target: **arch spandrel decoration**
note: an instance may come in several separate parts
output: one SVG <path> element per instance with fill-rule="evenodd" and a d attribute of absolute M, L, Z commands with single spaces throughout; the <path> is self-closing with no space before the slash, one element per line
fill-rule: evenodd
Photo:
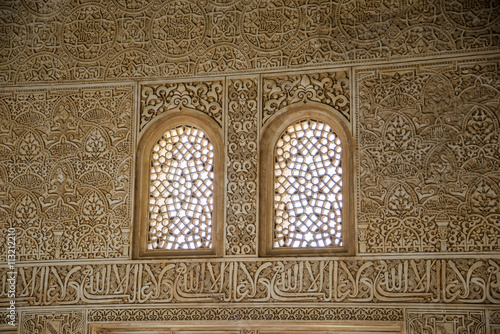
<path fill-rule="evenodd" d="M 260 214 L 260 256 L 300 255 L 348 255 L 354 253 L 353 192 L 353 148 L 351 134 L 346 121 L 331 108 L 321 104 L 311 104 L 284 109 L 274 116 L 263 129 L 260 150 Z"/>
<path fill-rule="evenodd" d="M 208 116 L 197 111 L 184 109 L 183 111 L 172 111 L 159 116 L 145 128 L 139 141 L 136 168 L 136 207 L 133 258 L 144 258 L 188 256 L 220 256 L 222 252 L 223 187 L 224 183 L 223 165 L 224 157 L 221 129 L 217 123 Z"/>

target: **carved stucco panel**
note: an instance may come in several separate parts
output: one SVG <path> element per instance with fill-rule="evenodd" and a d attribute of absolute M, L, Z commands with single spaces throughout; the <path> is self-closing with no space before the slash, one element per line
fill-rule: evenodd
<path fill-rule="evenodd" d="M 120 264 L 115 263 L 66 266 L 62 265 L 17 267 L 18 297 L 28 306 L 89 305 L 103 303 L 146 304 L 168 303 L 173 305 L 179 303 L 255 302 L 276 303 L 296 302 L 303 303 L 389 303 L 500 304 L 500 264 L 497 259 L 454 259 L 398 260 L 394 259 L 380 260 L 279 260 L 259 261 L 205 261 Z M 7 297 L 6 269 L 0 269 L 2 276 L 0 297 Z"/>
<path fill-rule="evenodd" d="M 227 180 L 226 251 L 226 255 L 249 255 L 256 254 L 257 214 L 257 195 L 258 190 L 257 177 L 258 131 L 258 83 L 256 78 L 248 79 L 228 79 L 228 110 L 227 133 Z"/>
<path fill-rule="evenodd" d="M 500 5 L 495 0 L 425 1 L 318 1 L 296 0 L 199 2 L 183 0 L 166 2 L 159 0 L 146 1 L 102 0 L 82 3 L 63 0 L 28 1 L 4 1 L 0 9 L 0 32 L 3 46 L 0 52 L 0 82 L 4 84 L 17 84 L 31 82 L 71 82 L 115 80 L 127 80 L 131 77 L 145 78 L 156 77 L 189 76 L 210 73 L 239 73 L 250 70 L 273 70 L 352 62 L 383 61 L 428 56 L 440 56 L 497 50 L 500 33 Z"/>
<path fill-rule="evenodd" d="M 478 334 L 482 334 L 486 333 L 486 320 L 485 311 L 453 310 L 420 310 L 406 309 L 406 330 L 408 334 L 418 334 L 422 333 L 437 334 L 473 333 Z"/>
<path fill-rule="evenodd" d="M 357 72 L 358 141 L 359 153 L 358 236 L 360 252 L 375 253 L 410 252 L 445 252 L 498 251 L 500 247 L 499 203 L 500 157 L 500 80 L 498 59 L 461 62 L 445 62 L 423 66 L 410 66 L 398 68 L 385 67 L 374 70 Z"/>
<path fill-rule="evenodd" d="M 6 230 L 11 226 L 15 227 L 18 244 L 16 261 L 37 260 L 63 260 L 81 258 L 107 258 L 128 257 L 130 221 L 132 135 L 132 86 L 116 86 L 73 89 L 29 90 L 4 91 L 0 93 L 0 211 L 0 227 L 2 236 L 7 235 Z M 6 254 L 6 242 L 0 244 L 2 257 Z"/>
<path fill-rule="evenodd" d="M 324 104 L 333 108 L 346 118 L 347 120 L 351 120 L 350 91 L 349 71 L 344 71 L 308 73 L 273 76 L 265 76 L 262 81 L 263 88 L 262 97 L 262 126 L 276 113 L 287 106 L 306 104 L 309 102 L 315 102 Z"/>
<path fill-rule="evenodd" d="M 187 108 L 202 112 L 213 118 L 218 124 L 222 126 L 223 116 L 223 103 L 224 85 L 223 80 L 216 80 L 212 81 L 188 82 L 181 82 L 146 84 L 141 85 L 139 130 L 141 130 L 152 120 L 157 116 L 170 110 L 181 110 Z"/>

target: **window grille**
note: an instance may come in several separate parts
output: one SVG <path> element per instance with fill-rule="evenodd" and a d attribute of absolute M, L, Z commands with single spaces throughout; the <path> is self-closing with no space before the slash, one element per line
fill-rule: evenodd
<path fill-rule="evenodd" d="M 151 163 L 149 201 L 149 236 L 148 249 L 185 250 L 189 249 L 212 248 L 212 227 L 214 167 L 214 149 L 205 133 L 196 127 L 185 125 L 180 125 L 165 132 L 153 147 Z"/>
<path fill-rule="evenodd" d="M 331 127 L 318 120 L 309 119 L 299 121 L 287 127 L 277 141 L 274 154 L 274 219 L 273 248 L 290 247 L 294 248 L 313 247 L 342 246 L 342 168 L 341 164 L 342 144 L 340 139 Z"/>

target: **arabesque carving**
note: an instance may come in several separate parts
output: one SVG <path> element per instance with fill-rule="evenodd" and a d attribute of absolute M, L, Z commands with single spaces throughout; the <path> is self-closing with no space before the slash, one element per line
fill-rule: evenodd
<path fill-rule="evenodd" d="M 140 122 L 139 129 L 141 130 L 155 117 L 169 110 L 188 108 L 200 111 L 210 116 L 220 125 L 222 124 L 222 108 L 224 88 L 222 80 L 216 81 L 208 81 L 185 83 L 145 84 L 141 88 Z"/>
<path fill-rule="evenodd" d="M 262 125 L 282 108 L 299 103 L 318 102 L 332 107 L 344 116 L 348 120 L 350 120 L 350 100 L 349 75 L 347 71 L 338 71 L 334 72 L 328 72 L 288 75 L 272 77 L 264 77 L 263 81 L 262 112 Z"/>
<path fill-rule="evenodd" d="M 371 253 L 414 252 L 447 252 L 500 251 L 500 189 L 498 185 L 500 178 L 500 128 L 499 124 L 500 112 L 500 64 L 497 58 L 476 63 L 448 62 L 418 67 L 405 67 L 400 69 L 384 68 L 374 71 L 358 72 L 358 102 L 359 114 L 358 119 L 359 175 L 358 218 L 360 251 Z"/>
<path fill-rule="evenodd" d="M 129 248 L 130 212 L 132 136 L 132 86 L 127 86 L 70 89 L 0 91 L 0 148 L 0 195 L 0 225 L 1 235 L 7 235 L 6 229 L 13 225 L 18 240 L 16 257 L 17 261 L 86 258 L 127 257 Z M 4 258 L 6 252 L 6 243 L 0 243 L 0 252 Z"/>
<path fill-rule="evenodd" d="M 258 130 L 257 110 L 258 106 L 257 93 L 258 88 L 256 79 L 243 79 L 239 80 L 231 79 L 228 83 L 228 137 L 227 155 L 229 162 L 227 169 L 227 192 L 228 200 L 226 220 L 226 243 L 226 255 L 242 255 L 255 254 L 257 247 L 256 243 L 257 195 L 258 191 L 257 174 Z"/>
<path fill-rule="evenodd" d="M 466 54 L 487 51 L 498 51 L 500 5 L 494 0 L 426 1 L 375 1 L 371 0 L 319 1 L 295 0 L 249 1 L 191 1 L 187 0 L 161 1 L 98 0 L 90 2 L 47 0 L 41 1 L 23 0 L 19 1 L 3 1 L 0 10 L 0 38 L 3 42 L 0 54 L 1 72 L 7 74 L 1 81 L 6 84 L 17 84 L 31 82 L 90 82 L 110 80 L 128 80 L 128 67 L 132 76 L 145 78 L 178 76 L 183 77 L 207 73 L 241 73 L 248 70 L 265 71 L 297 69 L 305 66 L 332 65 L 394 60 L 425 56 L 452 56 L 460 52 Z M 30 75 L 22 74 L 31 68 L 25 66 L 26 58 L 39 65 Z M 48 75 L 44 73 L 61 72 L 60 63 L 65 65 L 64 75 Z M 40 52 L 47 52 L 44 57 L 48 62 L 38 59 Z"/>
<path fill-rule="evenodd" d="M 28 306 L 89 305 L 105 303 L 142 304 L 168 303 L 172 305 L 179 303 L 257 302 L 262 303 L 312 302 L 320 304 L 327 303 L 389 303 L 500 304 L 500 261 L 492 259 L 455 259 L 319 260 L 315 259 L 295 260 L 198 261 L 118 264 L 114 263 L 70 265 L 25 266 L 17 268 L 18 296 Z M 0 271 L 2 291 L 0 298 L 7 297 L 6 268 Z"/>

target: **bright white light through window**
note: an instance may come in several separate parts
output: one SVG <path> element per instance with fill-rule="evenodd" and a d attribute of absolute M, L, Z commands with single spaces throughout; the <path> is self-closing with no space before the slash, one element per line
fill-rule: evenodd
<path fill-rule="evenodd" d="M 342 150 L 341 141 L 328 125 L 316 120 L 303 120 L 289 126 L 280 137 L 276 145 L 274 155 L 275 164 L 274 171 L 274 226 L 273 247 L 291 247 L 295 248 L 312 247 L 342 246 L 342 173 L 341 158 Z"/>
<path fill-rule="evenodd" d="M 180 125 L 166 132 L 153 147 L 152 153 L 150 179 L 149 212 L 149 238 L 148 249 L 166 249 L 170 250 L 212 248 L 213 177 L 214 152 L 213 147 L 205 133 L 194 126 Z"/>

